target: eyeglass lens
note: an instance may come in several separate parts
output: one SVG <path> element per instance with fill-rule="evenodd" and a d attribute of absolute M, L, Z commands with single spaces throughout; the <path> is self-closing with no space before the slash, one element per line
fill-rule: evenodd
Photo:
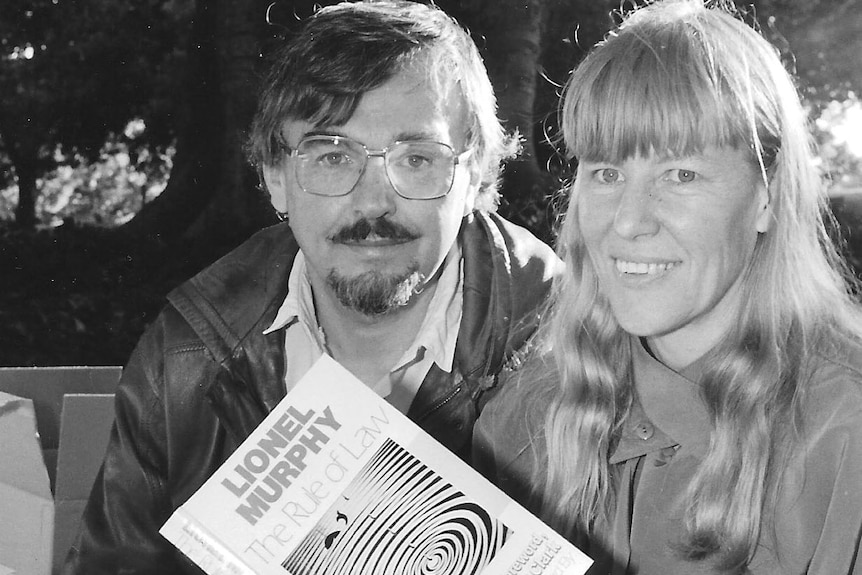
<path fill-rule="evenodd" d="M 343 137 L 310 137 L 301 141 L 295 154 L 298 160 L 296 171 L 298 182 L 306 192 L 317 195 L 338 196 L 350 193 L 364 172 L 369 155 L 380 155 L 373 152 L 369 153 L 362 144 Z M 455 154 L 449 146 L 441 143 L 426 141 L 407 141 L 395 143 L 385 150 L 384 159 L 386 172 L 391 183 L 400 196 L 412 199 L 429 199 L 441 197 L 448 193 L 454 179 Z"/>

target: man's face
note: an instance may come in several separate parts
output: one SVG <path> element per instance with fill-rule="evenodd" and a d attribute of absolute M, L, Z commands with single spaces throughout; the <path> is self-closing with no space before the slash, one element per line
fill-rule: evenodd
<path fill-rule="evenodd" d="M 425 200 L 406 199 L 398 195 L 388 180 L 382 157 L 369 157 L 366 169 L 350 193 L 333 197 L 313 195 L 303 190 L 297 181 L 293 158 L 287 158 L 277 166 L 265 168 L 264 175 L 275 209 L 288 212 L 290 225 L 306 259 L 309 277 L 317 301 L 324 296 L 367 315 L 379 315 L 409 304 L 412 292 L 426 281 L 433 282 L 438 269 L 456 239 L 463 216 L 472 210 L 479 183 L 479 171 L 472 159 L 456 166 L 452 188 L 445 197 Z M 293 150 L 305 136 L 322 134 L 347 137 L 363 144 L 370 150 L 384 149 L 397 141 L 430 140 L 448 144 L 458 155 L 465 151 L 467 123 L 460 94 L 453 89 L 441 94 L 420 70 L 406 69 L 362 97 L 354 114 L 346 124 L 336 126 L 314 125 L 304 121 L 286 121 L 283 130 L 284 139 Z"/>

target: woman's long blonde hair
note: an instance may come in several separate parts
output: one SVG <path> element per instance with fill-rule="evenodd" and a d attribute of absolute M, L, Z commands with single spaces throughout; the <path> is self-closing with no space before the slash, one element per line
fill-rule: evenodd
<path fill-rule="evenodd" d="M 634 11 L 590 53 L 571 75 L 562 98 L 561 119 L 568 153 L 576 158 L 616 161 L 659 149 L 683 155 L 714 145 L 749 149 L 767 185 L 773 220 L 767 233 L 759 235 L 752 261 L 743 278 L 743 304 L 733 330 L 711 354 L 700 386 L 714 426 L 709 451 L 683 494 L 687 539 L 678 543 L 681 553 L 692 559 L 709 558 L 730 569 L 748 562 L 762 533 L 768 502 L 777 493 L 781 460 L 798 436 L 798 411 L 805 399 L 807 360 L 830 340 L 835 331 L 855 334 L 862 322 L 845 278 L 849 277 L 826 231 L 823 182 L 815 166 L 805 115 L 792 79 L 784 69 L 776 50 L 725 3 L 690 0 L 663 0 Z M 561 229 L 558 252 L 567 264 L 567 275 L 556 287 L 545 333 L 562 374 L 559 392 L 545 423 L 550 466 L 536 478 L 546 518 L 563 532 L 588 534 L 608 522 L 616 504 L 613 471 L 607 462 L 632 398 L 630 337 L 619 328 L 602 293 L 578 228 L 577 198 L 572 197 Z"/>

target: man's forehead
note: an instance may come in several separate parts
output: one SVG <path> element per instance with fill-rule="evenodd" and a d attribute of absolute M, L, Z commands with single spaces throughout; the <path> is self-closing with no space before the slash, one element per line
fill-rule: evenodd
<path fill-rule="evenodd" d="M 282 137 L 290 144 L 295 144 L 304 137 L 316 135 L 342 135 L 361 140 L 368 133 L 385 133 L 390 141 L 403 140 L 442 140 L 446 143 L 466 137 L 467 125 L 466 108 L 461 91 L 455 82 L 437 82 L 426 72 L 405 71 L 398 74 L 383 84 L 361 95 L 358 99 L 356 108 L 351 116 L 342 122 L 316 121 L 299 118 L 289 118 L 282 123 Z"/>

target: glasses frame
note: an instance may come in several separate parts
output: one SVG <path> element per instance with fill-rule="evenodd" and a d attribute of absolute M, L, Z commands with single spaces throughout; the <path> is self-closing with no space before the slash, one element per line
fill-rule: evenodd
<path fill-rule="evenodd" d="M 461 164 L 473 153 L 474 149 L 469 148 L 459 154 L 455 152 L 454 148 L 447 144 L 433 140 L 398 140 L 381 149 L 374 150 L 370 149 L 364 144 L 349 137 L 332 135 L 316 135 L 302 138 L 295 149 L 282 143 L 283 149 L 289 158 L 296 159 L 300 156 L 299 149 L 305 142 L 317 140 L 331 140 L 351 142 L 361 147 L 365 153 L 364 162 L 352 187 L 344 193 L 336 194 L 322 194 L 308 190 L 300 181 L 298 171 L 298 164 L 294 163 L 293 167 L 294 175 L 302 190 L 308 194 L 320 197 L 342 197 L 352 193 L 366 171 L 368 164 L 368 158 L 379 157 L 383 159 L 384 172 L 390 185 L 399 197 L 410 200 L 422 201 L 438 199 L 444 197 L 450 193 L 454 183 L 456 167 Z M 391 149 L 401 144 L 413 144 L 434 144 L 443 146 L 452 152 L 453 169 L 446 191 L 438 195 L 418 198 L 408 196 L 401 192 L 393 181 L 390 175 L 387 159 L 387 155 Z"/>

